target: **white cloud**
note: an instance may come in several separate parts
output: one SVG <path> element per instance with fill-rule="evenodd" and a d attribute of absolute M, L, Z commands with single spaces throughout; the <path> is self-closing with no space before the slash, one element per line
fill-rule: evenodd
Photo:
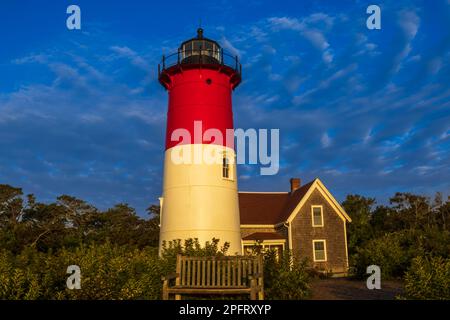
<path fill-rule="evenodd" d="M 420 19 L 416 13 L 416 12 L 409 10 L 404 10 L 399 13 L 399 18 L 398 22 L 400 26 L 403 30 L 408 39 L 408 40 L 412 40 L 416 35 L 418 31 L 420 24 Z"/>
<path fill-rule="evenodd" d="M 325 37 L 320 31 L 312 29 L 307 29 L 302 32 L 303 36 L 307 39 L 317 48 L 321 50 L 326 50 L 329 46 L 329 44 L 325 38 Z"/>
<path fill-rule="evenodd" d="M 165 114 L 162 112 L 155 112 L 155 108 L 151 108 L 145 107 L 138 106 L 134 107 L 128 107 L 127 109 L 123 110 L 123 114 L 128 117 L 135 118 L 139 119 L 148 124 L 158 125 L 162 123 L 164 123 Z M 159 104 L 161 104 L 160 100 L 159 102 L 158 100 Z M 160 108 L 158 109 L 162 110 L 164 109 Z"/>
<path fill-rule="evenodd" d="M 325 51 L 324 53 L 323 51 L 322 58 L 325 63 L 331 63 L 333 60 L 333 56 L 329 51 Z"/>
<path fill-rule="evenodd" d="M 288 30 L 301 31 L 304 29 L 304 24 L 300 23 L 298 19 L 294 18 L 282 17 L 272 17 L 268 19 L 268 20 L 271 25 L 273 29 L 277 30 L 288 29 Z"/>
<path fill-rule="evenodd" d="M 283 30 L 289 30 L 299 32 L 301 36 L 310 42 L 314 47 L 322 52 L 322 58 L 324 62 L 328 64 L 332 62 L 334 57 L 329 43 L 326 38 L 324 32 L 332 27 L 334 19 L 331 17 L 323 13 L 314 13 L 300 20 L 295 18 L 283 17 L 273 17 L 268 19 L 271 28 L 276 31 Z"/>
<path fill-rule="evenodd" d="M 260 28 L 255 26 L 251 26 L 250 29 L 249 36 L 250 34 L 251 38 L 259 42 L 263 42 L 267 41 L 267 36 L 269 35 Z"/>
<path fill-rule="evenodd" d="M 79 117 L 82 122 L 85 123 L 90 124 L 94 124 L 98 123 L 103 122 L 103 118 L 101 116 L 94 114 L 84 114 Z"/>
<path fill-rule="evenodd" d="M 412 43 L 418 32 L 420 24 L 420 19 L 415 11 L 409 10 L 404 10 L 399 13 L 398 19 L 398 23 L 403 32 L 405 39 L 405 43 L 402 49 L 395 57 L 394 61 L 394 65 L 392 70 L 395 74 L 401 69 L 403 60 L 408 57 L 408 56 L 412 50 Z"/>
<path fill-rule="evenodd" d="M 109 48 L 114 52 L 120 57 L 124 57 L 129 59 L 133 65 L 140 68 L 145 70 L 149 70 L 150 66 L 148 62 L 134 51 L 128 47 L 113 46 Z"/>
<path fill-rule="evenodd" d="M 429 72 L 432 74 L 437 74 L 440 70 L 442 67 L 442 62 L 441 58 L 438 57 L 431 60 L 428 65 Z"/>
<path fill-rule="evenodd" d="M 233 55 L 239 57 L 240 59 L 242 55 L 242 51 L 239 50 L 233 46 L 233 45 L 227 38 L 223 37 L 222 37 L 221 41 L 220 41 L 223 48 Z"/>
<path fill-rule="evenodd" d="M 326 132 L 322 134 L 321 140 L 321 144 L 323 148 L 326 148 L 330 146 L 332 141 L 331 140 L 331 139 L 328 134 L 328 132 L 327 134 Z"/>
<path fill-rule="evenodd" d="M 12 63 L 20 65 L 20 64 L 35 63 L 47 63 L 50 57 L 49 55 L 44 54 L 40 53 L 42 54 L 33 54 L 25 57 L 19 58 L 13 60 Z"/>
<path fill-rule="evenodd" d="M 420 61 L 421 59 L 421 55 L 419 54 L 417 55 L 415 55 L 409 58 L 408 61 L 409 62 L 413 62 Z"/>

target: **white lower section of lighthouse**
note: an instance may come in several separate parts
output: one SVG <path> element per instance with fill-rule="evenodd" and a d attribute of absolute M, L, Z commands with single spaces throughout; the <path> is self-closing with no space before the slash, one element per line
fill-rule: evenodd
<path fill-rule="evenodd" d="M 230 245 L 228 254 L 242 254 L 237 182 L 235 158 L 235 153 L 233 149 L 225 146 L 210 144 L 193 144 L 173 147 L 165 151 L 163 194 L 161 213 L 160 251 L 164 241 L 168 242 L 177 239 L 183 240 L 197 238 L 202 246 L 207 242 L 215 238 L 220 240 L 219 245 L 223 245 L 227 241 Z M 202 154 L 218 156 L 219 161 L 205 161 L 205 159 L 194 159 L 194 155 L 199 152 L 200 147 Z M 179 159 L 180 155 L 184 158 L 182 162 L 173 159 Z M 193 159 L 185 158 L 189 152 Z M 225 156 L 226 161 L 222 161 Z"/>

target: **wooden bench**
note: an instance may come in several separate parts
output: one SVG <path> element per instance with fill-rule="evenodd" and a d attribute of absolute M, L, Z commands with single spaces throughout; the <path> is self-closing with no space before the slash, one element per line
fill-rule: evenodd
<path fill-rule="evenodd" d="M 163 277 L 163 287 L 162 300 L 169 300 L 170 294 L 174 294 L 176 300 L 181 300 L 181 294 L 188 294 L 195 295 L 200 294 L 215 295 L 236 294 L 249 294 L 251 300 L 264 300 L 263 271 L 263 261 L 262 256 L 251 257 L 241 256 L 207 257 L 193 257 L 177 255 L 176 273 Z M 175 284 L 170 287 L 170 282 L 174 279 Z"/>

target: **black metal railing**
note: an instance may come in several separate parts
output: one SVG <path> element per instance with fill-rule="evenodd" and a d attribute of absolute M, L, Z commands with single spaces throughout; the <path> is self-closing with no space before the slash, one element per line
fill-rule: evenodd
<path fill-rule="evenodd" d="M 240 63 L 237 55 L 234 56 L 226 52 L 222 49 L 218 50 L 206 49 L 196 48 L 198 49 L 184 50 L 178 50 L 178 52 L 168 55 L 163 55 L 161 62 L 158 66 L 158 76 L 165 70 L 174 66 L 180 66 L 189 64 L 214 65 L 219 65 L 226 66 L 232 69 L 241 76 L 242 71 L 242 67 Z"/>

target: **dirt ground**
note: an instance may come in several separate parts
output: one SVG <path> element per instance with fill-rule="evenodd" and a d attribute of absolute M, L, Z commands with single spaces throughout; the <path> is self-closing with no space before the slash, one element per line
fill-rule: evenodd
<path fill-rule="evenodd" d="M 381 290 L 371 290 L 367 289 L 365 280 L 356 280 L 348 278 L 330 278 L 328 279 L 319 279 L 315 280 L 311 283 L 312 291 L 312 300 L 392 300 L 403 292 L 403 284 L 399 281 L 381 281 Z"/>

